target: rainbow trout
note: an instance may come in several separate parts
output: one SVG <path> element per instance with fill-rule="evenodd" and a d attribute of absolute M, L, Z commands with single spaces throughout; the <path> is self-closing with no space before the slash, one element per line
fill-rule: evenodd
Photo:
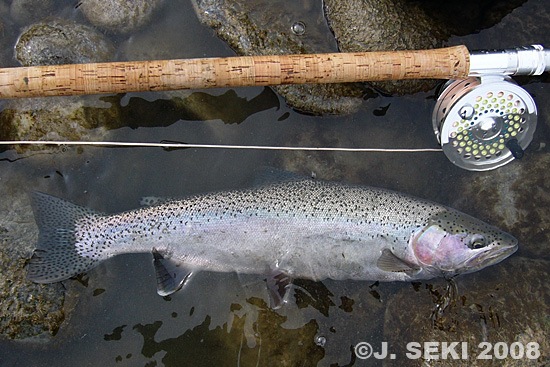
<path fill-rule="evenodd" d="M 499 262 L 516 251 L 518 242 L 514 237 L 479 220 L 448 207 L 388 190 L 292 176 L 282 180 L 245 189 L 204 194 L 181 199 L 156 200 L 152 205 L 116 214 L 104 214 L 43 193 L 32 193 L 32 203 L 36 221 L 40 230 L 38 245 L 28 266 L 28 279 L 38 283 L 58 282 L 90 270 L 104 260 L 119 254 L 145 252 L 153 253 L 159 295 L 168 295 L 178 290 L 199 270 L 267 275 L 267 283 L 273 306 L 277 307 L 285 302 L 293 278 L 386 281 L 408 281 L 452 276 L 476 271 Z"/>

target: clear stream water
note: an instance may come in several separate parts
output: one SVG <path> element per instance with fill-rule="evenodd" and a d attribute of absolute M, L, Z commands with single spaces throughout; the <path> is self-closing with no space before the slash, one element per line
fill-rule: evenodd
<path fill-rule="evenodd" d="M 185 290 L 165 299 L 157 295 L 150 255 L 126 255 L 109 260 L 85 276 L 86 282 L 68 281 L 66 286 L 79 295 L 75 308 L 51 342 L 42 344 L 0 341 L 0 366 L 168 366 L 199 365 L 238 366 L 310 366 L 381 365 L 381 362 L 355 360 L 350 347 L 363 340 L 375 343 L 383 341 L 384 307 L 392 295 L 411 284 L 366 284 L 359 282 L 299 282 L 289 305 L 278 311 L 268 310 L 264 277 L 232 274 L 200 273 Z M 299 172 L 399 190 L 452 206 L 461 197 L 453 185 L 477 174 L 456 169 L 441 153 L 402 154 L 373 154 L 351 153 L 324 154 L 229 150 L 191 149 L 170 151 L 140 148 L 125 149 L 83 148 L 12 161 L 19 156 L 13 151 L 0 152 L 0 171 L 19 177 L 31 187 L 41 187 L 45 180 L 56 194 L 101 211 L 114 212 L 135 208 L 143 196 L 183 196 L 191 193 L 245 186 L 251 182 L 257 169 L 262 166 L 274 166 Z M 213 119 L 202 121 L 192 117 L 164 119 L 162 107 L 163 94 L 136 94 L 159 117 L 146 126 L 136 117 L 137 128 L 124 127 L 107 132 L 109 140 L 154 142 L 164 140 L 204 143 L 268 145 L 332 145 L 366 147 L 438 147 L 430 125 L 435 91 L 400 97 L 377 97 L 366 100 L 361 110 L 354 115 L 317 117 L 300 114 L 285 106 L 285 102 L 268 88 L 234 89 L 229 99 L 221 99 L 226 90 L 205 91 L 209 96 L 230 106 Z M 129 38 L 135 43 L 146 31 L 155 34 L 155 23 L 173 30 L 166 42 L 170 45 L 164 57 L 232 56 L 232 51 L 208 29 L 200 25 L 188 2 L 166 2 L 164 9 L 146 30 L 138 34 L 114 39 L 121 48 Z M 464 43 L 479 48 L 492 48 L 534 43 L 550 44 L 549 34 L 515 37 L 499 23 L 481 33 L 452 38 L 453 43 Z M 301 15 L 303 23 L 314 24 L 310 19 L 319 19 L 320 3 Z M 64 17 L 80 19 L 77 9 L 62 7 L 58 10 Z M 534 93 L 543 90 L 547 82 L 539 79 L 525 87 Z M 128 105 L 130 96 L 124 96 L 120 103 Z M 544 141 L 544 136 L 536 135 L 535 140 Z M 540 1 L 526 1 L 524 7 Z M 235 120 L 243 120 L 239 123 L 223 123 Z"/>

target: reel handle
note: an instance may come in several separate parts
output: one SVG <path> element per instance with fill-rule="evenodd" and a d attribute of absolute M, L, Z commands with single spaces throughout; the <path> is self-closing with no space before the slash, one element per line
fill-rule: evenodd
<path fill-rule="evenodd" d="M 147 61 L 117 62 L 0 68 L 0 98 L 15 98 L 76 95 L 190 89 L 298 84 L 335 83 L 409 79 L 462 79 L 468 76 L 470 68 L 470 56 L 468 50 L 464 45 L 438 49 L 407 51 L 342 53 L 253 56 Z"/>

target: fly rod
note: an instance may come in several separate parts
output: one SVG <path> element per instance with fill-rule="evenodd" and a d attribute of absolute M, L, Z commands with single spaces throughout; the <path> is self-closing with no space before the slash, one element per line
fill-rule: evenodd
<path fill-rule="evenodd" d="M 301 84 L 360 82 L 411 79 L 450 79 L 437 100 L 432 117 L 433 129 L 444 153 L 456 165 L 467 170 L 480 171 L 494 169 L 523 156 L 524 151 L 531 141 L 536 127 L 537 111 L 533 98 L 509 77 L 517 75 L 538 75 L 550 70 L 550 51 L 539 45 L 503 50 L 471 52 L 464 46 L 425 50 L 254 56 L 98 63 L 0 68 L 0 98 L 18 98 L 193 89 Z"/>
<path fill-rule="evenodd" d="M 487 74 L 540 74 L 550 66 L 550 52 L 538 46 L 529 48 L 490 52 L 470 53 L 464 45 L 438 49 L 405 51 L 337 53 L 229 57 L 97 63 L 0 68 L 0 98 L 18 98 L 154 91 L 276 85 L 357 82 L 409 79 L 464 79 L 469 76 Z"/>

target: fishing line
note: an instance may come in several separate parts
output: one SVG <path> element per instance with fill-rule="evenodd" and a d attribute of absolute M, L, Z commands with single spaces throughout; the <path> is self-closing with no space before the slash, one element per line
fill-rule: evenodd
<path fill-rule="evenodd" d="M 0 145 L 37 145 L 80 146 L 115 147 L 138 147 L 142 148 L 155 147 L 170 149 L 199 148 L 212 149 L 230 149 L 253 150 L 271 150 L 294 151 L 321 151 L 344 152 L 372 152 L 395 153 L 435 152 L 442 152 L 442 148 L 362 148 L 340 147 L 309 147 L 287 146 L 249 145 L 204 144 L 178 143 L 129 142 L 101 141 L 44 141 L 22 140 L 20 141 L 0 141 Z"/>

